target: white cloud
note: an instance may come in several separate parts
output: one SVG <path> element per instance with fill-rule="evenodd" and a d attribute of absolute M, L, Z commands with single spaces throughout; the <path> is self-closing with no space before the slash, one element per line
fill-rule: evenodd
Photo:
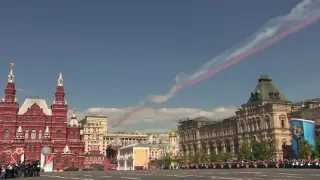
<path fill-rule="evenodd" d="M 222 107 L 216 108 L 209 110 L 205 110 L 198 108 L 165 108 L 153 109 L 149 108 L 139 112 L 137 112 L 130 118 L 123 122 L 116 130 L 128 130 L 133 131 L 138 129 L 139 131 L 144 130 L 148 130 L 154 132 L 159 131 L 163 131 L 177 128 L 177 121 L 182 117 L 196 118 L 197 117 L 202 116 L 213 119 L 220 119 L 228 117 L 233 116 L 235 111 L 236 111 L 237 107 L 234 106 L 230 107 Z M 118 121 L 125 113 L 132 108 L 88 108 L 87 110 L 78 112 L 77 113 L 78 120 L 82 119 L 86 115 L 106 115 L 109 119 L 108 123 L 110 127 Z M 71 110 L 68 117 L 71 117 L 73 111 Z"/>

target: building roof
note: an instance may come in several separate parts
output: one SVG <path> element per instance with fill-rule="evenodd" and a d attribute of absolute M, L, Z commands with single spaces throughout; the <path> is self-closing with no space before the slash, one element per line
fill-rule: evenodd
<path fill-rule="evenodd" d="M 19 110 L 18 115 L 22 115 L 26 113 L 27 112 L 29 108 L 35 104 L 36 104 L 41 108 L 45 115 L 50 116 L 52 115 L 52 113 L 51 109 L 49 109 L 45 100 L 40 98 L 26 98 L 24 102 Z"/>
<path fill-rule="evenodd" d="M 258 79 L 258 83 L 256 87 L 252 93 L 251 91 L 251 95 L 248 101 L 247 100 L 247 105 L 255 105 L 264 103 L 287 103 L 289 102 L 287 98 L 285 97 L 283 93 L 282 94 L 276 86 L 272 83 L 272 79 L 271 79 L 266 75 L 260 75 L 262 76 Z"/>
<path fill-rule="evenodd" d="M 124 149 L 136 147 L 150 147 L 150 145 L 148 144 L 130 144 L 132 145 L 124 146 L 118 149 Z"/>

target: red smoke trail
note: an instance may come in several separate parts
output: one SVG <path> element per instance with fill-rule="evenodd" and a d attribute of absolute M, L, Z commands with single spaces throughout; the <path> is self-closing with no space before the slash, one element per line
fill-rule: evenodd
<path fill-rule="evenodd" d="M 121 124 L 126 120 L 130 118 L 132 116 L 137 112 L 150 108 L 152 107 L 150 106 L 139 106 L 134 108 L 124 116 L 118 121 L 117 122 L 117 123 L 112 125 L 112 127 L 116 127 Z"/>
<path fill-rule="evenodd" d="M 262 44 L 256 47 L 249 51 L 239 55 L 231 59 L 225 64 L 218 68 L 210 71 L 194 80 L 188 82 L 177 86 L 174 91 L 174 93 L 178 92 L 181 89 L 198 83 L 214 75 L 219 72 L 224 70 L 232 66 L 233 65 L 238 63 L 246 58 L 259 52 L 264 50 L 266 48 L 281 40 L 292 34 L 293 34 L 314 23 L 320 18 L 320 13 L 299 23 L 293 27 L 290 28 L 271 38 Z M 128 119 L 134 114 L 145 109 L 151 107 L 149 106 L 141 106 L 135 108 L 124 116 L 124 117 L 117 122 L 113 127 L 115 127 L 119 125 L 123 122 Z"/>

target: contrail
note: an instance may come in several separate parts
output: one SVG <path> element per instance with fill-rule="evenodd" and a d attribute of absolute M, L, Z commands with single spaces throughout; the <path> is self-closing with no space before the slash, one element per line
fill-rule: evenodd
<path fill-rule="evenodd" d="M 188 76 L 184 73 L 180 73 L 180 75 L 176 77 L 176 83 L 167 94 L 161 95 L 153 95 L 148 97 L 144 104 L 149 104 L 135 107 L 113 125 L 114 128 L 119 125 L 136 113 L 152 106 L 152 104 L 162 103 L 167 101 L 173 97 L 178 91 L 184 88 L 198 83 L 214 75 L 219 72 L 224 70 L 248 57 L 257 53 L 292 34 L 293 34 L 314 23 L 320 19 L 320 0 L 304 0 L 293 8 L 289 14 L 272 19 L 265 24 L 252 36 L 243 43 L 234 47 L 227 51 L 215 57 L 210 61 L 205 64 L 199 69 L 192 74 Z"/>

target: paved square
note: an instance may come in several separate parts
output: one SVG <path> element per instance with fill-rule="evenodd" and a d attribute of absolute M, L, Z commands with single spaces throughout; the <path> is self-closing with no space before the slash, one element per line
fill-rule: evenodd
<path fill-rule="evenodd" d="M 139 171 L 120 171 L 98 172 L 63 172 L 43 173 L 42 178 L 36 177 L 30 179 L 46 179 L 50 180 L 55 179 L 63 179 L 86 180 L 100 180 L 104 179 L 121 180 L 175 180 L 209 180 L 213 179 L 230 180 L 278 180 L 297 179 L 320 180 L 320 170 L 306 169 L 224 169 L 216 170 L 215 168 L 210 170 L 165 170 L 153 171 L 149 170 Z"/>

